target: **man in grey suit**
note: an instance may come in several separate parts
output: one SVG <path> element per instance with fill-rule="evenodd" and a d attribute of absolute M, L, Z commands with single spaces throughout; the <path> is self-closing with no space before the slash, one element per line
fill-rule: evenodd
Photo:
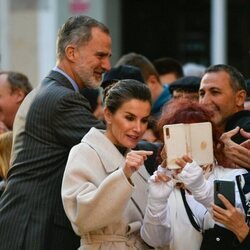
<path fill-rule="evenodd" d="M 0 250 L 54 250 L 58 249 L 73 250 L 77 249 L 80 244 L 79 239 L 74 233 L 63 209 L 60 192 L 62 178 L 68 155 L 71 147 L 80 142 L 81 139 L 91 127 L 104 128 L 104 124 L 93 117 L 89 103 L 78 91 L 84 87 L 93 88 L 100 86 L 103 73 L 110 69 L 111 39 L 108 28 L 103 24 L 89 17 L 83 16 L 76 16 L 68 19 L 59 31 L 57 41 L 57 65 L 36 89 L 31 92 L 26 98 L 18 111 L 14 125 L 14 141 L 12 157 L 12 166 L 9 172 L 7 187 L 0 201 Z"/>

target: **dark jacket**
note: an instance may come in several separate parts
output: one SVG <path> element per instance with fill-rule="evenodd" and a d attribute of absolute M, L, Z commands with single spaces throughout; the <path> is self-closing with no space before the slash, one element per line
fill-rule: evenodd
<path fill-rule="evenodd" d="M 104 124 L 96 120 L 92 114 L 88 101 L 80 94 L 75 92 L 70 82 L 61 74 L 55 71 L 51 71 L 49 75 L 45 78 L 41 85 L 31 92 L 21 105 L 16 118 L 14 126 L 14 140 L 12 160 L 13 164 L 9 172 L 7 187 L 0 200 L 0 238 L 1 250 L 17 250 L 21 249 L 30 250 L 53 250 L 60 249 L 71 250 L 76 249 L 80 245 L 79 237 L 74 234 L 69 221 L 66 216 L 62 205 L 61 194 L 61 185 L 63 174 L 70 149 L 79 142 L 91 127 L 104 128 Z"/>
<path fill-rule="evenodd" d="M 240 243 L 242 244 L 239 244 L 237 249 L 240 250 L 249 250 L 250 248 L 250 234 L 248 234 L 246 238 L 245 238 L 243 242 Z"/>
<path fill-rule="evenodd" d="M 203 234 L 203 239 L 201 247 L 201 250 L 249 250 L 250 248 L 250 236 L 248 235 L 245 240 L 241 243 L 240 244 L 238 240 L 234 233 L 227 229 L 219 226 L 215 224 L 215 227 L 211 229 L 205 231 L 204 236 Z"/>

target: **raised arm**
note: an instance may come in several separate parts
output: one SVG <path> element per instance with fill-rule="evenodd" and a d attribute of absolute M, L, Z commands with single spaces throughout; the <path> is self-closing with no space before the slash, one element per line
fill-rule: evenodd
<path fill-rule="evenodd" d="M 201 204 L 207 208 L 211 208 L 211 203 L 213 200 L 213 184 L 210 180 L 206 180 L 204 176 L 202 168 L 194 161 L 189 157 L 187 156 L 183 156 L 183 157 L 176 160 L 176 163 L 182 168 L 180 169 L 178 174 L 177 172 L 176 178 L 183 182 L 185 186 L 192 194 L 196 201 L 200 202 Z"/>
<path fill-rule="evenodd" d="M 168 207 L 168 200 L 171 193 L 173 189 L 173 183 L 171 179 L 168 175 L 168 171 L 164 168 L 158 166 L 158 170 L 150 177 L 149 184 L 149 188 L 148 201 L 142 228 L 141 229 L 141 235 L 144 241 L 151 246 L 156 247 L 161 247 L 169 244 L 171 235 L 171 224 L 169 212 Z"/>

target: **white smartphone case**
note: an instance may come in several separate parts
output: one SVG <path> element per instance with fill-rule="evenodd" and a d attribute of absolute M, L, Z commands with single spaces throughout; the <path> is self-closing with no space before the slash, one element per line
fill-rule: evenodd
<path fill-rule="evenodd" d="M 212 127 L 210 122 L 203 122 L 203 123 L 181 124 L 183 123 L 178 124 L 166 125 L 163 127 L 164 139 L 165 146 L 167 157 L 167 167 L 170 169 L 176 169 L 180 168 L 175 162 L 176 158 L 180 158 L 184 155 L 188 155 L 200 165 L 210 164 L 214 162 L 213 150 Z"/>

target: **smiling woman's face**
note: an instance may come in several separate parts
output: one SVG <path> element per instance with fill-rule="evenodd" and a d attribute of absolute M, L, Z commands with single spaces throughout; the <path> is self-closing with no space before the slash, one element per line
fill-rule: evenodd
<path fill-rule="evenodd" d="M 116 145 L 123 146 L 129 148 L 134 148 L 137 144 L 146 130 L 151 109 L 151 106 L 149 102 L 136 99 L 132 99 L 124 103 L 113 115 L 106 107 L 104 111 L 104 116 L 107 123 L 107 129 L 106 134 L 109 139 Z"/>

